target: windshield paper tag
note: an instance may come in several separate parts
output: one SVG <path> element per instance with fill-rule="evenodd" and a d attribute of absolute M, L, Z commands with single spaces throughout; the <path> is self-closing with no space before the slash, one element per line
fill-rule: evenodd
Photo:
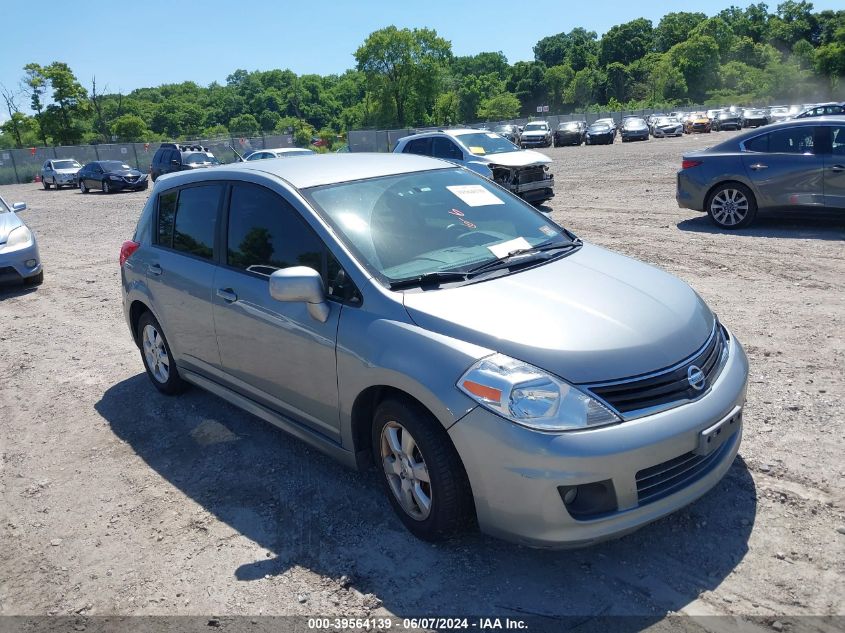
<path fill-rule="evenodd" d="M 503 205 L 504 201 L 499 198 L 481 185 L 457 185 L 445 187 L 469 206 L 474 207 L 493 205 Z"/>
<path fill-rule="evenodd" d="M 470 152 L 476 155 L 483 155 L 486 153 L 484 148 L 480 146 L 470 146 L 467 148 L 471 151 Z"/>
<path fill-rule="evenodd" d="M 487 247 L 493 254 L 496 257 L 500 259 L 507 257 L 511 253 L 518 250 L 531 249 L 531 244 L 523 237 L 518 237 L 518 238 L 490 246 Z"/>
<path fill-rule="evenodd" d="M 498 139 L 500 136 L 498 134 L 492 133 L 488 133 L 485 135 L 489 138 L 494 139 Z"/>

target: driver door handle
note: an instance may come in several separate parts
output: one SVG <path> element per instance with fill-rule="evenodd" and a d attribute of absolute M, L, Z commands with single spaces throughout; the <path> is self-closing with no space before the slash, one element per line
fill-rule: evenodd
<path fill-rule="evenodd" d="M 162 273 L 162 267 L 158 264 L 148 264 L 147 268 L 147 272 L 152 275 L 156 276 L 160 276 Z"/>
<path fill-rule="evenodd" d="M 217 289 L 216 294 L 219 298 L 223 299 L 226 303 L 234 303 L 238 298 L 236 293 L 230 288 L 223 289 Z"/>
<path fill-rule="evenodd" d="M 756 163 L 752 165 L 749 167 L 753 170 L 760 170 L 765 169 L 769 166 L 760 163 Z"/>

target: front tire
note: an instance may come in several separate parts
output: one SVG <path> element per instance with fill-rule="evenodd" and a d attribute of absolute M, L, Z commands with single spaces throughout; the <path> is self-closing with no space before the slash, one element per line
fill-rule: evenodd
<path fill-rule="evenodd" d="M 45 191 L 50 189 L 50 185 L 49 184 L 46 180 L 42 178 L 42 185 Z"/>
<path fill-rule="evenodd" d="M 85 184 L 84 181 L 80 181 L 79 184 L 79 188 L 81 193 L 86 195 L 89 191 L 89 190 Z"/>
<path fill-rule="evenodd" d="M 181 378 L 173 358 L 172 353 L 159 323 L 150 312 L 145 312 L 139 319 L 137 333 L 142 359 L 149 378 L 155 387 L 161 392 L 167 395 L 175 395 L 184 391 L 187 385 Z"/>
<path fill-rule="evenodd" d="M 103 180 L 101 185 L 102 191 L 105 194 L 109 194 L 112 192 L 109 184 L 107 180 Z"/>
<path fill-rule="evenodd" d="M 722 229 L 733 230 L 749 226 L 753 221 L 757 212 L 757 204 L 753 194 L 749 188 L 739 183 L 725 183 L 717 187 L 710 195 L 707 202 L 707 212 L 712 222 Z"/>
<path fill-rule="evenodd" d="M 391 398 L 381 403 L 375 411 L 372 429 L 372 450 L 386 493 L 393 508 L 407 529 L 418 538 L 428 541 L 440 541 L 460 533 L 475 523 L 473 498 L 466 474 L 457 452 L 440 423 L 420 405 L 410 400 Z"/>

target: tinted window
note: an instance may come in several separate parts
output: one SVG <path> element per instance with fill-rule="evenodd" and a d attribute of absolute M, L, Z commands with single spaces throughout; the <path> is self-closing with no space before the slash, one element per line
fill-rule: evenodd
<path fill-rule="evenodd" d="M 178 191 L 169 191 L 159 195 L 158 224 L 158 232 L 157 241 L 160 245 L 172 247 L 173 226 L 175 215 Z"/>
<path fill-rule="evenodd" d="M 404 149 L 404 153 L 408 153 L 424 155 L 431 155 L 431 137 L 427 138 L 417 139 L 408 142 Z"/>
<path fill-rule="evenodd" d="M 433 153 L 434 157 L 452 160 L 463 160 L 463 153 L 451 140 L 441 137 L 435 137 L 433 140 Z"/>
<path fill-rule="evenodd" d="M 212 260 L 216 220 L 222 187 L 219 183 L 182 189 L 179 193 L 177 202 L 173 233 L 173 248 L 190 254 Z"/>
<path fill-rule="evenodd" d="M 323 274 L 322 259 L 324 248 L 322 242 L 301 220 L 297 211 L 277 194 L 261 186 L 237 184 L 233 186 L 230 205 L 227 245 L 227 263 L 231 266 L 260 274 L 268 275 L 277 269 L 300 265 L 310 267 Z"/>
<path fill-rule="evenodd" d="M 845 156 L 845 125 L 833 127 L 829 128 L 831 136 L 831 154 L 838 156 Z"/>
<path fill-rule="evenodd" d="M 746 151 L 758 152 L 802 154 L 814 154 L 814 128 L 806 126 L 799 127 L 777 130 L 745 142 Z"/>

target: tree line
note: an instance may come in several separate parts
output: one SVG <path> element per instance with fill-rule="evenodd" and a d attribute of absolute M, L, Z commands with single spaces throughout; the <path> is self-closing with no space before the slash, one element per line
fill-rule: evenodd
<path fill-rule="evenodd" d="M 401 29 L 391 26 L 372 32 L 355 52 L 356 67 L 338 75 L 297 74 L 290 70 L 234 71 L 223 84 L 199 85 L 190 81 L 134 90 L 126 95 L 97 86 L 96 77 L 84 85 L 65 62 L 25 65 L 19 87 L 0 87 L 8 119 L 0 128 L 0 147 L 19 147 L 124 141 L 147 141 L 257 135 L 262 132 L 293 133 L 297 144 L 306 145 L 317 135 L 333 143 L 342 132 L 355 128 L 442 125 L 530 116 L 539 105 L 548 105 L 552 112 L 678 107 L 693 103 L 793 103 L 829 99 L 842 94 L 845 74 L 845 10 L 816 12 L 811 2 L 786 0 L 773 12 L 762 2 L 743 8 L 731 7 L 711 16 L 698 12 L 670 12 L 655 25 L 644 17 L 614 26 L 602 36 L 580 27 L 540 39 L 533 48 L 534 60 L 510 64 L 502 52 L 483 52 L 467 56 L 453 56 L 451 43 L 429 28 Z"/>

